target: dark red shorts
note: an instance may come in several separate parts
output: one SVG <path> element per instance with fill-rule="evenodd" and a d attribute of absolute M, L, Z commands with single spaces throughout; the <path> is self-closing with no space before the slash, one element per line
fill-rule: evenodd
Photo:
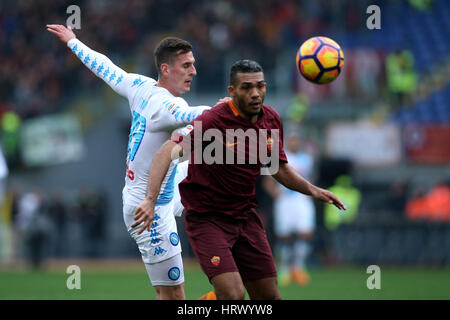
<path fill-rule="evenodd" d="M 276 277 L 276 268 L 272 254 L 261 219 L 257 213 L 253 208 L 243 217 L 236 217 L 218 213 L 198 213 L 191 211 L 185 212 L 185 226 L 190 243 L 203 271 L 209 279 L 220 274 L 228 272 L 239 272 L 243 280 L 257 280 L 272 277 Z"/>

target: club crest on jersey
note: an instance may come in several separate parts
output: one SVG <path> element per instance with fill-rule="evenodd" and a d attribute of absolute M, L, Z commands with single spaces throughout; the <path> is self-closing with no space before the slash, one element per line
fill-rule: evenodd
<path fill-rule="evenodd" d="M 211 262 L 214 266 L 218 266 L 220 264 L 221 260 L 220 256 L 213 256 L 210 261 L 211 261 Z"/>
<path fill-rule="evenodd" d="M 179 268 L 177 267 L 172 267 L 168 272 L 168 276 L 171 280 L 175 281 L 175 280 L 179 279 L 181 273 Z"/>
<path fill-rule="evenodd" d="M 172 232 L 169 237 L 171 244 L 174 246 L 178 245 L 179 241 L 179 236 L 176 234 L 178 233 Z"/>
<path fill-rule="evenodd" d="M 269 136 L 266 142 L 268 150 L 271 151 L 273 142 L 273 139 L 270 137 Z"/>

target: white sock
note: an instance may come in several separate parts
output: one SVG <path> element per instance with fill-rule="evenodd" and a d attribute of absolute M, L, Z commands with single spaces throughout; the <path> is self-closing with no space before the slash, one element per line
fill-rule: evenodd
<path fill-rule="evenodd" d="M 291 248 L 291 244 L 287 243 L 279 243 L 278 245 L 278 249 L 280 262 L 280 266 L 279 268 L 280 272 L 285 272 L 289 271 L 290 267 L 290 259 L 292 255 Z"/>
<path fill-rule="evenodd" d="M 308 241 L 302 240 L 296 240 L 294 244 L 294 263 L 297 268 L 305 269 L 307 259 L 311 251 L 311 246 Z"/>

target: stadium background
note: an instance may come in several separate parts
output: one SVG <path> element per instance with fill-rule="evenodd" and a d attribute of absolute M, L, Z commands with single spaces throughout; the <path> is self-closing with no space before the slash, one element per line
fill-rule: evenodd
<path fill-rule="evenodd" d="M 44 29 L 47 23 L 66 24 L 68 5 L 77 4 L 81 9 L 81 30 L 76 30 L 77 36 L 90 47 L 104 54 L 127 71 L 155 77 L 153 49 L 158 40 L 167 35 L 175 35 L 193 42 L 198 74 L 186 99 L 191 105 L 213 103 L 227 94 L 228 71 L 232 61 L 249 57 L 262 63 L 268 85 L 266 103 L 276 108 L 283 117 L 286 131 L 299 133 L 308 149 L 316 156 L 315 184 L 329 188 L 341 174 L 348 175 L 361 196 L 354 218 L 330 227 L 324 219 L 323 206 L 318 206 L 314 253 L 309 262 L 313 276 L 311 284 L 303 288 L 291 286 L 282 290 L 283 297 L 290 299 L 383 298 L 450 298 L 448 267 L 450 263 L 450 83 L 449 39 L 450 35 L 450 5 L 446 0 L 350 1 L 208 1 L 1 1 L 0 6 L 0 138 L 10 174 L 2 180 L 3 196 L 0 226 L 0 299 L 67 298 L 148 298 L 153 294 L 136 248 L 123 226 L 121 201 L 130 116 L 127 102 L 85 68 L 71 52 Z M 323 35 L 338 41 L 345 54 L 344 70 L 335 82 L 326 86 L 313 85 L 300 78 L 295 66 L 295 52 L 303 41 L 315 35 Z M 210 288 L 194 261 L 187 261 L 187 296 L 194 299 Z M 65 289 L 67 264 L 80 264 L 92 286 L 77 293 Z M 274 246 L 271 201 L 259 184 L 258 199 L 270 241 Z M 374 264 L 380 265 L 385 285 L 378 293 L 366 289 L 366 267 Z M 366 25 L 368 5 L 377 4 L 381 10 L 381 30 L 369 30 Z M 178 220 L 185 258 L 193 257 L 183 230 L 182 220 Z M 134 288 L 114 295 L 115 291 L 128 285 Z M 28 209 L 34 205 L 38 208 L 35 217 Z M 24 232 L 29 224 L 36 230 Z"/>

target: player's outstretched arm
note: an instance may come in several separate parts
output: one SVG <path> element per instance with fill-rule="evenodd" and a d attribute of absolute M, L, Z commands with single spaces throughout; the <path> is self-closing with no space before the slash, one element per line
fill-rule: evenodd
<path fill-rule="evenodd" d="M 134 220 L 136 221 L 131 227 L 135 227 L 143 223 L 144 223 L 138 233 L 140 234 L 147 229 L 149 232 L 153 221 L 156 202 L 159 195 L 163 180 L 167 173 L 171 162 L 176 159 L 180 158 L 183 154 L 183 150 L 181 146 L 174 142 L 169 140 L 156 152 L 151 163 L 148 181 L 147 192 L 146 199 L 137 206 Z"/>
<path fill-rule="evenodd" d="M 111 60 L 104 55 L 93 50 L 88 47 L 79 40 L 71 29 L 62 25 L 52 24 L 48 24 L 46 27 L 49 32 L 57 36 L 60 41 L 67 45 L 86 67 L 90 69 L 94 74 L 102 79 L 116 92 L 121 95 L 128 98 L 129 93 L 134 77 L 111 62 Z"/>
<path fill-rule="evenodd" d="M 338 209 L 342 210 L 346 210 L 346 206 L 331 192 L 327 190 L 318 187 L 312 184 L 298 174 L 290 165 L 286 163 L 281 163 L 278 172 L 272 176 L 281 184 L 290 189 L 304 194 L 309 195 L 318 200 L 331 204 L 335 205 Z"/>

